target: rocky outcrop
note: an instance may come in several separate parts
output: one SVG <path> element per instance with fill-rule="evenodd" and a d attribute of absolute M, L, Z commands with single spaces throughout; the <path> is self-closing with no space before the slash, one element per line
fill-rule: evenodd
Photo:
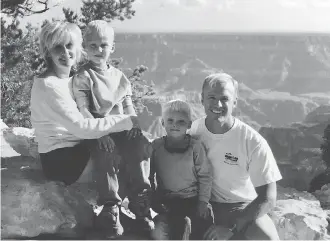
<path fill-rule="evenodd" d="M 263 92 L 259 91 L 253 96 L 246 98 L 250 105 L 258 109 L 265 116 L 257 116 L 251 115 L 251 119 L 255 120 L 257 122 L 262 125 L 268 123 L 273 126 L 284 126 L 290 123 L 295 122 L 299 122 L 304 120 L 306 116 L 310 111 L 318 106 L 314 101 L 309 100 L 302 97 L 298 98 L 287 93 L 276 92 L 268 90 Z"/>
<path fill-rule="evenodd" d="M 328 184 L 329 182 L 330 184 L 330 168 L 327 168 L 326 170 L 313 178 L 313 179 L 310 184 L 309 192 L 315 192 L 316 190 L 320 190 L 323 186 Z"/>
<path fill-rule="evenodd" d="M 261 127 L 259 132 L 268 142 L 274 154 L 282 173 L 283 178 L 280 182 L 281 185 L 295 188 L 299 190 L 309 190 L 309 186 L 312 179 L 321 173 L 326 169 L 326 165 L 321 159 L 320 146 L 322 142 L 323 131 L 328 123 L 326 122 L 322 122 L 320 123 L 295 123 L 288 127 L 279 128 L 271 127 Z"/>
<path fill-rule="evenodd" d="M 37 152 L 31 151 L 31 145 L 35 145 L 33 139 L 32 130 L 24 129 L 6 128 L 6 134 L 1 132 L 1 239 L 7 239 L 18 238 L 47 237 L 63 239 L 66 238 L 74 238 L 78 239 L 83 238 L 86 230 L 92 226 L 93 218 L 93 210 L 92 206 L 96 201 L 96 195 L 95 188 L 90 188 L 90 184 L 75 184 L 75 186 L 67 187 L 60 183 L 46 181 L 41 171 L 40 162 L 35 156 Z M 84 181 L 88 180 L 90 168 L 85 168 L 85 175 L 80 179 Z M 9 133 L 10 138 L 3 138 Z M 27 156 L 20 155 L 22 153 Z M 6 141 L 9 140 L 10 144 Z M 14 147 L 18 152 L 13 149 Z"/>
<path fill-rule="evenodd" d="M 62 238 L 81 238 L 85 236 L 85 231 L 93 226 L 93 211 L 92 207 L 86 200 L 86 192 L 82 193 L 77 187 L 67 187 L 60 183 L 46 181 L 42 174 L 41 170 L 25 169 L 13 169 L 7 168 L 1 170 L 1 239 L 24 238 L 30 238 L 45 235 L 54 235 Z"/>
<path fill-rule="evenodd" d="M 313 128 L 313 127 L 307 125 L 299 124 L 295 124 L 298 126 L 282 127 L 261 127 L 259 132 L 268 142 L 271 147 L 273 152 L 275 156 L 278 160 L 285 159 L 289 158 L 298 152 L 302 149 L 307 148 L 319 148 L 322 142 L 322 138 L 323 132 L 325 125 L 322 131 L 310 133 L 308 129 Z"/>
<path fill-rule="evenodd" d="M 315 196 L 320 202 L 323 209 L 330 210 L 330 183 L 326 184 L 327 185 L 322 186 L 320 190 L 317 190 L 313 193 Z"/>
<path fill-rule="evenodd" d="M 12 127 L 10 128 L 5 128 L 2 133 L 3 136 L 7 143 L 17 152 L 23 156 L 31 156 L 35 158 L 38 157 L 37 143 L 35 139 L 34 129 L 25 128 L 21 127 Z"/>
<path fill-rule="evenodd" d="M 2 119 L 0 119 L 0 130 L 3 131 L 1 130 L 5 129 L 9 127 L 4 123 Z"/>
<path fill-rule="evenodd" d="M 306 123 L 317 123 L 324 122 L 328 121 L 330 124 L 330 105 L 322 105 L 315 109 L 307 115 L 304 121 Z"/>
<path fill-rule="evenodd" d="M 96 201 L 97 195 L 94 184 L 89 180 L 92 166 L 85 169 L 82 179 L 84 183 L 77 183 L 68 187 L 64 186 L 60 183 L 46 181 L 40 169 L 35 169 L 33 166 L 36 161 L 34 157 L 21 156 L 17 155 L 13 156 L 3 153 L 4 148 L 5 142 L 1 142 L 2 155 L 6 156 L 1 163 L 1 198 L 2 204 L 1 211 L 2 215 L 1 220 L 2 226 L 1 238 L 5 239 L 14 238 L 28 238 L 47 237 L 63 239 L 80 239 L 88 237 L 87 233 L 92 227 L 92 223 L 94 216 L 92 207 L 96 207 Z M 313 239 L 318 240 L 330 238 L 326 236 L 326 228 L 328 224 L 326 220 L 328 214 L 321 209 L 319 201 L 310 194 L 290 188 L 285 188 L 278 186 L 278 201 L 276 207 L 270 214 L 276 225 L 281 239 Z M 323 203 L 327 203 L 328 199 L 322 196 L 328 195 L 328 187 L 321 189 L 322 193 L 316 193 Z M 100 211 L 100 208 L 94 210 L 96 213 Z M 29 149 L 29 144 L 23 146 Z M 26 149 L 23 153 L 30 153 Z M 136 239 L 136 236 L 132 236 L 131 239 Z M 87 174 L 87 178 L 83 176 Z"/>
<path fill-rule="evenodd" d="M 328 240 L 330 237 L 327 233 L 327 228 L 328 224 L 327 219 L 327 213 L 321 208 L 320 203 L 314 196 L 306 192 L 300 192 L 292 188 L 285 188 L 278 186 L 278 197 L 276 206 L 270 214 L 277 228 L 281 240 Z"/>
<path fill-rule="evenodd" d="M 284 187 L 293 187 L 301 191 L 305 191 L 310 190 L 311 184 L 314 178 L 321 174 L 327 168 L 325 164 L 321 159 L 320 155 L 320 149 L 314 148 L 308 149 L 302 149 L 288 159 L 283 159 L 277 163 L 283 177 L 278 183 Z"/>

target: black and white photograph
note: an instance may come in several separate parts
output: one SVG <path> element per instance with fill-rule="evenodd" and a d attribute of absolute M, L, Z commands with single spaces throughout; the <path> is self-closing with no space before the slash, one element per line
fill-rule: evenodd
<path fill-rule="evenodd" d="M 330 240 L 330 0 L 1 0 L 1 239 L 8 240 Z"/>

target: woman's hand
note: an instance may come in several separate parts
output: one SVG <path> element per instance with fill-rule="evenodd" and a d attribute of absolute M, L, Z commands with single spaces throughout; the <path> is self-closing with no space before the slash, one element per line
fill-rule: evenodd
<path fill-rule="evenodd" d="M 137 116 L 130 116 L 131 121 L 133 125 L 132 129 L 133 128 L 136 128 L 141 129 L 140 126 Z"/>
<path fill-rule="evenodd" d="M 137 128 L 132 128 L 131 130 L 127 132 L 128 139 L 131 139 L 141 135 L 142 133 L 141 129 Z"/>
<path fill-rule="evenodd" d="M 141 135 L 142 133 L 137 117 L 138 116 L 130 116 L 131 120 L 133 124 L 133 126 L 131 130 L 127 132 L 128 139 L 131 139 Z"/>
<path fill-rule="evenodd" d="M 108 152 L 113 152 L 115 147 L 115 143 L 112 138 L 108 135 L 102 137 L 97 140 L 98 142 L 99 148 L 102 150 L 104 150 Z"/>

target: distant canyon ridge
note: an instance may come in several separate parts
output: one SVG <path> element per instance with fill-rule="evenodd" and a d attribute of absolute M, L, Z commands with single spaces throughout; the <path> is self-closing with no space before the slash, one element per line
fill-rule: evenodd
<path fill-rule="evenodd" d="M 161 113 L 161 103 L 179 97 L 187 100 L 192 104 L 194 111 L 194 119 L 203 116 L 203 110 L 200 104 L 200 91 L 203 80 L 208 74 L 219 71 L 223 71 L 230 74 L 240 82 L 239 103 L 235 114 L 257 129 L 263 126 L 269 126 L 280 127 L 303 121 L 310 112 L 321 106 L 330 105 L 330 35 L 316 35 L 312 36 L 304 35 L 261 35 L 187 34 L 182 33 L 150 34 L 117 34 L 116 39 L 116 50 L 114 57 L 123 59 L 121 66 L 125 73 L 131 66 L 146 65 L 149 69 L 144 78 L 154 84 L 157 94 L 145 100 L 149 113 L 145 112 L 141 117 L 145 131 L 150 131 L 153 136 L 159 136 L 162 131 L 159 125 L 159 117 Z"/>

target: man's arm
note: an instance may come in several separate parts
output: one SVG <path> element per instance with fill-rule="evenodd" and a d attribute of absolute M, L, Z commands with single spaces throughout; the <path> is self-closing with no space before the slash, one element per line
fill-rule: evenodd
<path fill-rule="evenodd" d="M 277 193 L 277 189 L 276 182 L 282 178 L 275 159 L 271 150 L 266 140 L 262 139 L 259 144 L 252 152 L 249 158 L 248 169 L 250 176 L 252 182 L 255 188 L 257 194 L 257 198 L 250 203 L 241 213 L 237 220 L 236 226 L 237 224 L 236 230 L 239 231 L 243 228 L 249 223 L 266 214 L 274 207 L 276 203 Z"/>
<path fill-rule="evenodd" d="M 266 214 L 274 208 L 276 204 L 277 190 L 276 186 L 277 188 L 276 182 L 271 182 L 273 183 L 266 184 L 255 188 L 255 189 L 257 193 L 257 198 L 250 203 L 241 213 L 239 217 L 237 219 L 236 226 L 236 230 L 239 231 L 248 225 L 249 223 Z"/>
<path fill-rule="evenodd" d="M 236 223 L 234 227 L 231 227 L 231 229 L 225 228 L 220 225 L 213 226 L 204 234 L 204 239 L 209 240 L 229 240 L 232 236 L 234 231 L 235 233 L 240 232 L 244 232 L 245 228 L 254 220 L 266 214 L 275 206 L 276 198 L 276 182 L 271 182 L 273 183 L 266 184 L 255 188 L 258 195 L 258 197 L 253 201 L 241 212 L 240 216 L 236 219 Z"/>

